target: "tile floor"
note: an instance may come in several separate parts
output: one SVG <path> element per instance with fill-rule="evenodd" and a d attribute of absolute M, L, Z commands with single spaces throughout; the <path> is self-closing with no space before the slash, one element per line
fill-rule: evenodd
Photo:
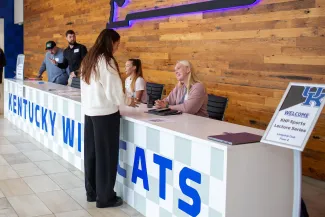
<path fill-rule="evenodd" d="M 36 216 L 41 217 L 139 217 L 143 216 L 126 204 L 119 208 L 101 209 L 97 209 L 94 203 L 87 203 L 83 183 L 83 173 L 52 152 L 18 129 L 0 115 L 0 217 L 32 217 Z M 310 217 L 325 217 L 325 182 L 318 181 L 307 177 L 303 177 L 303 184 L 302 193 L 308 209 Z"/>
<path fill-rule="evenodd" d="M 41 217 L 109 217 L 142 217 L 142 215 L 126 204 L 119 208 L 101 209 L 97 209 L 94 203 L 87 203 L 85 194 L 83 173 L 60 157 L 44 147 L 29 136 L 11 124 L 0 115 L 0 217 L 32 217 L 36 216 Z"/>

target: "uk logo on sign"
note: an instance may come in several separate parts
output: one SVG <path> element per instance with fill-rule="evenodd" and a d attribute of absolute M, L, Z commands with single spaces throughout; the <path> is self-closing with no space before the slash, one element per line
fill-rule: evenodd
<path fill-rule="evenodd" d="M 153 9 L 143 10 L 145 11 L 132 12 L 127 14 L 124 20 L 116 21 L 116 12 L 119 7 L 127 7 L 131 3 L 127 0 L 111 0 L 110 3 L 111 8 L 109 21 L 107 24 L 107 28 L 112 28 L 129 27 L 132 21 L 161 17 L 176 15 L 207 11 L 224 10 L 234 8 L 246 7 L 251 6 L 256 4 L 260 0 L 208 0 L 194 1 L 193 3 L 183 4 L 171 6 L 162 7 L 158 6 L 153 6 Z"/>
<path fill-rule="evenodd" d="M 306 86 L 302 95 L 302 96 L 306 98 L 305 102 L 302 104 L 306 106 L 310 106 L 314 105 L 316 107 L 320 107 L 322 101 L 325 96 L 324 89 L 320 87 L 316 88 L 316 91 L 311 91 L 312 87 L 308 86 Z"/>

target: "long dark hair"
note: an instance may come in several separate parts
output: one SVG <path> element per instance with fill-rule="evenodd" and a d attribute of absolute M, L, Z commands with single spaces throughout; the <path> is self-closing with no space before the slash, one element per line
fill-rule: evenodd
<path fill-rule="evenodd" d="M 106 64 L 110 65 L 114 69 L 115 67 L 109 64 L 112 58 L 114 62 L 117 70 L 119 73 L 119 68 L 117 62 L 113 56 L 113 43 L 117 42 L 120 40 L 120 36 L 115 30 L 111 29 L 104 29 L 99 35 L 94 45 L 89 51 L 83 60 L 81 66 L 81 76 L 84 81 L 88 84 L 90 84 L 90 79 L 92 72 L 96 73 L 97 75 L 98 67 L 97 69 L 98 58 L 103 55 L 106 61 Z"/>
<path fill-rule="evenodd" d="M 132 78 L 131 87 L 131 91 L 134 92 L 135 86 L 135 85 L 137 78 L 142 77 L 143 77 L 142 64 L 140 59 L 129 59 L 128 61 L 132 62 L 132 65 L 136 67 L 135 73 L 136 72 L 135 76 Z"/>

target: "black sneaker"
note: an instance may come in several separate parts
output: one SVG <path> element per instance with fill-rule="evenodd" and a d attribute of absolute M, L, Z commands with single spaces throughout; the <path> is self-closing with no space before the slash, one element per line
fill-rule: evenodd
<path fill-rule="evenodd" d="M 98 208 L 102 208 L 117 207 L 123 205 L 123 199 L 122 201 L 121 197 L 116 196 L 116 198 L 112 201 L 106 204 L 103 204 L 98 201 L 96 203 L 96 207 Z"/>

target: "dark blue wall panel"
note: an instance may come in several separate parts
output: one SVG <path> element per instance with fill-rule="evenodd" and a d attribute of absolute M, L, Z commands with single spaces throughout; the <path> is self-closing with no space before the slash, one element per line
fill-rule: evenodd
<path fill-rule="evenodd" d="M 14 24 L 14 0 L 0 0 L 0 18 L 4 18 L 4 33 L 5 43 L 4 41 L 5 49 L 5 53 L 7 60 L 7 65 L 5 71 L 6 71 L 5 76 L 7 78 L 11 78 L 15 76 L 14 72 L 16 67 L 16 63 L 17 55 L 23 53 L 23 27 L 22 25 Z"/>

